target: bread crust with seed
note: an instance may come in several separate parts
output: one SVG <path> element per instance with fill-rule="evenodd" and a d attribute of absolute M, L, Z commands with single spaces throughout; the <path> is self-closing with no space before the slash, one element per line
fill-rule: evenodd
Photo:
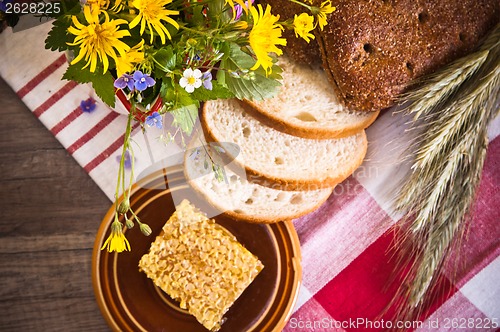
<path fill-rule="evenodd" d="M 482 38 L 500 21 L 500 1 L 496 0 L 373 0 L 363 1 L 339 0 L 334 3 L 337 10 L 328 17 L 328 24 L 317 39 L 322 53 L 324 67 L 336 92 L 347 107 L 358 110 L 377 111 L 393 105 L 397 96 L 409 89 L 410 82 L 424 75 L 429 74 L 448 63 L 474 50 Z M 321 0 L 315 0 L 318 5 Z"/>

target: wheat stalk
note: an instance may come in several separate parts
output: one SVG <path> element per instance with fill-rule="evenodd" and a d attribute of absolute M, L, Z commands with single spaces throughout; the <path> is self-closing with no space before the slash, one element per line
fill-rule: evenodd
<path fill-rule="evenodd" d="M 408 286 L 400 287 L 394 300 L 399 308 L 400 315 L 409 318 L 420 314 L 424 303 L 429 300 L 430 292 L 434 285 L 448 253 L 453 249 L 453 245 L 462 237 L 470 207 L 473 202 L 483 166 L 488 142 L 487 135 L 488 124 L 498 113 L 498 97 L 500 86 L 500 30 L 498 25 L 483 43 L 478 51 L 458 60 L 436 73 L 417 82 L 418 86 L 412 91 L 402 97 L 408 104 L 404 111 L 412 117 L 411 126 L 413 130 L 422 130 L 413 143 L 411 152 L 407 157 L 414 156 L 411 172 L 396 198 L 395 205 L 396 210 L 405 214 L 400 224 L 402 236 L 398 244 L 402 253 L 398 266 L 409 265 Z"/>

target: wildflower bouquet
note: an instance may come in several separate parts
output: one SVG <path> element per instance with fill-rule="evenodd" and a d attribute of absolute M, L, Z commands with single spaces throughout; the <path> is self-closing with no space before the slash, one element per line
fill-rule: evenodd
<path fill-rule="evenodd" d="M 282 54 L 280 47 L 287 45 L 282 35 L 283 29 L 293 29 L 297 37 L 309 41 L 314 38 L 312 31 L 317 27 L 321 29 L 326 25 L 326 16 L 335 10 L 327 0 L 316 6 L 296 0 L 289 0 L 303 6 L 305 12 L 288 21 L 280 21 L 279 16 L 273 15 L 271 6 L 240 0 L 85 0 L 61 0 L 61 12 L 51 15 L 56 19 L 46 41 L 46 48 L 72 54 L 69 66 L 63 78 L 83 83 L 91 83 L 96 93 L 107 105 L 114 107 L 115 93 L 125 97 L 130 107 L 116 190 L 116 212 L 111 234 L 103 247 L 111 251 L 130 250 L 130 245 L 123 233 L 123 226 L 118 217 L 123 214 L 127 227 L 131 229 L 136 221 L 142 232 L 149 236 L 150 228 L 141 222 L 130 208 L 129 201 L 130 187 L 125 188 L 124 162 L 128 155 L 133 164 L 133 151 L 130 142 L 130 135 L 133 121 L 139 121 L 144 131 L 149 126 L 162 127 L 162 115 L 168 112 L 174 117 L 173 125 L 188 135 L 192 132 L 200 103 L 207 100 L 223 98 L 254 99 L 258 100 L 274 96 L 280 84 L 280 69 L 276 64 L 276 57 Z M 118 201 L 120 188 L 124 193 L 124 200 Z M 131 180 L 133 180 L 133 168 L 132 164 Z"/>

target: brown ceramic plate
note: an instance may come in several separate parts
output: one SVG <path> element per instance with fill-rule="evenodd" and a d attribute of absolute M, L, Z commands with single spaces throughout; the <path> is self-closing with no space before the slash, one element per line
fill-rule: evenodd
<path fill-rule="evenodd" d="M 142 235 L 137 226 L 125 232 L 132 248 L 131 252 L 111 253 L 99 250 L 108 236 L 114 213 L 113 205 L 104 218 L 97 234 L 93 252 L 93 283 L 95 295 L 102 313 L 111 328 L 118 331 L 171 331 L 176 332 L 207 331 L 196 319 L 185 311 L 179 308 L 178 304 L 162 291 L 143 273 L 138 271 L 138 263 L 142 255 L 148 252 L 151 243 L 160 232 L 161 228 L 176 209 L 171 194 L 180 195 L 190 200 L 194 194 L 185 183 L 181 169 L 169 173 L 167 182 L 166 170 L 160 170 L 141 180 L 134 186 L 130 204 L 141 220 L 149 225 L 154 233 L 148 237 Z M 221 225 L 234 234 L 241 243 L 261 260 L 265 267 L 250 286 L 242 294 L 225 315 L 227 319 L 220 331 L 239 332 L 253 331 L 260 332 L 282 330 L 290 316 L 297 298 L 301 278 L 300 255 L 300 247 L 297 235 L 291 222 L 282 222 L 274 224 L 254 224 L 237 221 L 220 215 L 213 218 Z"/>

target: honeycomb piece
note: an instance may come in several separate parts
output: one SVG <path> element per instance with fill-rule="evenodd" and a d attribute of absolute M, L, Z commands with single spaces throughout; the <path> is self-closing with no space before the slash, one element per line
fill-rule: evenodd
<path fill-rule="evenodd" d="M 177 206 L 176 211 L 164 225 L 161 233 L 152 244 L 149 253 L 144 255 L 139 262 L 139 270 L 143 271 L 159 287 L 172 298 L 177 301 L 182 309 L 186 309 L 204 326 L 209 330 L 214 331 L 219 330 L 224 320 L 223 316 L 235 301 L 251 283 L 264 267 L 258 258 L 241 245 L 232 234 L 197 210 L 189 201 L 184 200 Z"/>

